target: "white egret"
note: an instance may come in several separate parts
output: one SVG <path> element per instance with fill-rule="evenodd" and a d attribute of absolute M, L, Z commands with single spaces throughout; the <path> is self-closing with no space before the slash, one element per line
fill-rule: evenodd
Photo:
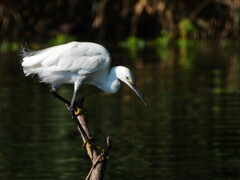
<path fill-rule="evenodd" d="M 138 96 L 146 107 L 146 103 L 143 98 L 140 92 L 137 88 L 135 84 L 133 75 L 129 69 L 123 66 L 117 66 L 110 68 L 110 55 L 106 48 L 100 45 L 95 43 L 85 42 L 71 42 L 69 43 L 52 47 L 36 51 L 26 51 L 23 47 L 23 53 L 22 51 L 23 58 L 22 65 L 24 73 L 27 76 L 31 74 L 37 74 L 41 82 L 47 83 L 51 85 L 51 91 L 59 98 L 65 99 L 60 96 L 61 95 L 56 94 L 56 90 L 60 85 L 65 84 L 74 84 L 74 90 L 70 106 L 70 110 L 73 111 L 74 109 L 74 104 L 77 94 L 79 88 L 82 84 L 86 84 L 93 85 L 99 88 L 108 93 L 116 93 L 119 89 L 121 81 L 128 85 Z"/>

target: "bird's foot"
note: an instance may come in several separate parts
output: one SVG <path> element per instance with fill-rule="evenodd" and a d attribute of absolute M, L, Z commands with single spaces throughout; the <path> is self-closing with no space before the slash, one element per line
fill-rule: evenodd
<path fill-rule="evenodd" d="M 86 120 L 87 116 L 87 111 L 86 110 L 82 108 L 76 107 L 74 110 L 75 115 L 78 116 L 80 115 L 81 116 L 85 118 Z"/>
<path fill-rule="evenodd" d="M 89 140 L 84 141 L 83 145 L 81 146 L 85 148 L 86 148 L 87 151 L 91 159 L 92 159 L 93 155 L 92 150 L 92 148 L 94 148 L 100 152 L 103 153 L 105 152 L 105 150 L 99 146 L 95 144 L 94 144 L 92 140 L 94 139 L 92 138 L 87 139 Z"/>

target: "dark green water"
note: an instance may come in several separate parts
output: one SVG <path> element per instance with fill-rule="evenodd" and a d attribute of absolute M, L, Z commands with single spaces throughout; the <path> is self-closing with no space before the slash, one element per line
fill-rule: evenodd
<path fill-rule="evenodd" d="M 122 86 L 119 93 L 114 95 L 107 95 L 94 87 L 86 86 L 81 89 L 80 93 L 85 96 L 85 106 L 88 111 L 90 127 L 98 144 L 102 144 L 105 137 L 109 135 L 112 139 L 112 147 L 105 179 L 110 180 L 114 179 L 183 180 L 189 179 L 229 180 L 240 179 L 240 81 L 240 61 L 238 51 L 224 48 L 212 43 L 208 44 L 204 43 L 190 49 L 170 50 L 164 54 L 162 53 L 158 56 L 155 49 L 147 49 L 142 51 L 136 56 L 131 56 L 125 51 L 118 49 L 112 49 L 112 56 L 114 63 L 129 66 L 134 72 L 138 86 L 149 105 L 147 109 L 129 88 Z M 84 149 L 81 148 L 82 142 L 76 127 L 64 105 L 49 94 L 47 85 L 37 83 L 36 78 L 24 77 L 19 65 L 17 56 L 13 53 L 8 54 L 1 54 L 0 61 L 0 179 L 27 179 L 84 179 L 89 171 L 90 163 Z M 66 97 L 71 98 L 72 86 L 66 86 L 59 89 L 59 93 Z"/>

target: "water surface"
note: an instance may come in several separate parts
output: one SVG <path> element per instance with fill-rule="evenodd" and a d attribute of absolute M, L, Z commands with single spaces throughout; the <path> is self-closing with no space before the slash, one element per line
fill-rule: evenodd
<path fill-rule="evenodd" d="M 98 144 L 102 144 L 106 136 L 112 136 L 112 147 L 105 179 L 147 179 L 151 180 L 164 179 L 176 180 L 199 179 L 223 180 L 228 179 L 240 179 L 240 127 L 239 120 L 240 116 L 239 69 L 239 56 L 238 51 L 222 48 L 219 44 L 207 43 L 199 44 L 189 49 L 169 49 L 165 54 L 159 53 L 159 49 L 153 48 L 145 49 L 136 54 L 130 54 L 126 51 L 118 48 L 111 48 L 113 64 L 119 64 L 131 67 L 136 77 L 137 84 L 149 105 L 146 109 L 135 94 L 127 86 L 122 86 L 118 94 L 110 95 L 104 93 L 94 87 L 88 86 L 81 87 L 80 93 L 85 97 L 85 106 L 88 111 L 90 127 Z M 89 171 L 90 163 L 84 149 L 81 148 L 82 141 L 78 134 L 77 129 L 64 105 L 50 95 L 48 85 L 37 83 L 37 78 L 24 77 L 16 53 L 1 54 L 0 63 L 0 179 L 84 179 Z M 59 89 L 59 93 L 70 99 L 72 94 L 72 86 L 67 85 Z"/>

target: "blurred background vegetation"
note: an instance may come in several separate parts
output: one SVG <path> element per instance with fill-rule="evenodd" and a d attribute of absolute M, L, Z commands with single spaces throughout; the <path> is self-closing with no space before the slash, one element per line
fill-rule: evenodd
<path fill-rule="evenodd" d="M 204 0 L 200 1 L 196 0 L 90 0 L 86 1 L 80 0 L 20 0 L 0 0 L 0 33 L 1 49 L 17 49 L 21 43 L 30 42 L 34 42 L 37 44 L 47 43 L 51 45 L 67 42 L 72 40 L 101 42 L 112 43 L 125 41 L 125 45 L 136 45 L 141 46 L 142 42 L 150 41 L 165 46 L 175 40 L 203 40 L 210 39 L 218 40 L 239 38 L 239 28 L 240 0 Z"/>

